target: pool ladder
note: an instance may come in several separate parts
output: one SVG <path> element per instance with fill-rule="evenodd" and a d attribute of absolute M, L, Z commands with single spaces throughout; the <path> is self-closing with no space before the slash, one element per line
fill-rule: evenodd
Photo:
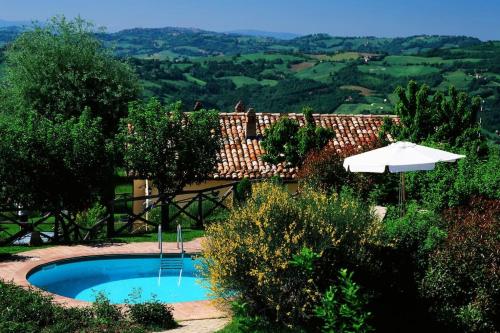
<path fill-rule="evenodd" d="M 158 282 L 160 282 L 161 275 L 163 270 L 179 270 L 179 274 L 178 285 L 180 285 L 182 274 L 183 269 L 184 253 L 182 233 L 182 228 L 180 224 L 177 225 L 177 235 L 176 239 L 177 243 L 177 247 L 180 251 L 180 258 L 163 258 L 163 246 L 161 224 L 158 228 L 158 237 L 160 253 L 160 259 L 159 278 Z"/>

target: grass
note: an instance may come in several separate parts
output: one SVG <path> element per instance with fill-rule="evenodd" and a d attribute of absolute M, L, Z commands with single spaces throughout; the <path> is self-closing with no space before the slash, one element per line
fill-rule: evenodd
<path fill-rule="evenodd" d="M 184 77 L 185 77 L 187 81 L 195 83 L 199 85 L 204 86 L 206 85 L 206 82 L 195 77 L 190 74 L 186 73 L 184 73 Z"/>
<path fill-rule="evenodd" d="M 323 82 L 328 82 L 332 79 L 330 75 L 335 73 L 345 67 L 345 64 L 341 63 L 327 62 L 319 63 L 316 66 L 305 69 L 295 74 L 296 77 L 302 79 L 309 79 L 318 81 Z"/>
<path fill-rule="evenodd" d="M 358 91 L 361 95 L 365 96 L 369 96 L 373 95 L 374 91 L 365 87 L 353 85 L 343 85 L 345 86 L 341 86 L 340 89 Z"/>
<path fill-rule="evenodd" d="M 250 85 L 254 84 L 266 86 L 273 86 L 277 84 L 277 80 L 257 80 L 257 79 L 245 76 L 227 76 L 222 78 L 227 79 L 229 79 L 235 84 L 237 88 L 239 88 L 246 85 Z"/>
<path fill-rule="evenodd" d="M 2 256 L 20 253 L 21 252 L 29 251 L 33 250 L 46 248 L 54 246 L 54 245 L 31 246 L 25 245 L 12 245 L 10 246 L 1 246 L 0 249 L 0 258 L 1 260 Z"/>
<path fill-rule="evenodd" d="M 284 62 L 291 61 L 295 61 L 304 59 L 304 57 L 287 54 L 275 53 L 252 53 L 250 54 L 245 54 L 238 57 L 236 61 L 238 62 L 242 62 L 246 60 L 255 61 L 261 59 L 263 59 L 267 61 L 272 61 L 280 59 L 284 61 Z"/>
<path fill-rule="evenodd" d="M 131 183 L 120 183 L 122 184 L 118 184 L 115 188 L 115 194 L 132 194 L 133 192 L 133 184 Z"/>
<path fill-rule="evenodd" d="M 315 55 L 311 55 L 313 58 L 324 61 L 350 61 L 359 59 L 362 55 L 361 53 L 357 52 L 341 52 L 332 55 L 324 54 Z"/>
<path fill-rule="evenodd" d="M 385 74 L 390 75 L 396 77 L 410 77 L 423 75 L 435 73 L 439 73 L 439 69 L 434 67 L 422 65 L 414 65 L 402 66 L 398 65 L 390 66 L 384 66 L 380 64 L 372 63 L 371 64 L 358 66 L 358 69 L 362 72 L 370 74 Z"/>
<path fill-rule="evenodd" d="M 384 63 L 387 63 L 387 65 L 419 65 L 440 64 L 453 63 L 454 60 L 445 60 L 440 57 L 430 57 L 412 56 L 408 55 L 402 56 L 395 55 L 391 56 L 386 56 L 384 59 Z"/>
<path fill-rule="evenodd" d="M 364 103 L 354 103 L 350 104 L 346 103 L 339 106 L 335 111 L 335 113 L 342 114 L 392 114 L 392 109 L 391 105 L 382 103 L 370 103 L 372 104 Z"/>
<path fill-rule="evenodd" d="M 473 79 L 473 78 L 462 71 L 453 71 L 455 72 L 450 72 L 443 75 L 444 79 L 444 80 L 438 87 L 438 89 L 443 90 L 448 90 L 449 86 L 453 85 L 458 89 L 466 89 L 470 83 Z"/>

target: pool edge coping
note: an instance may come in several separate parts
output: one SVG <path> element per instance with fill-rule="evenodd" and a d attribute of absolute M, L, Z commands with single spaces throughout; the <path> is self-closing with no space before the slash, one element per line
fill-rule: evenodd
<path fill-rule="evenodd" d="M 138 256 L 143 255 L 143 256 L 159 254 L 156 242 L 143 242 L 107 246 L 102 248 L 82 245 L 70 246 L 56 246 L 47 248 L 28 251 L 19 253 L 20 256 L 26 256 L 27 261 L 0 262 L 0 278 L 6 281 L 10 281 L 24 288 L 32 288 L 52 297 L 55 303 L 65 307 L 86 307 L 91 305 L 91 302 L 82 301 L 48 292 L 41 289 L 29 283 L 28 278 L 29 274 L 38 267 L 55 262 L 88 257 L 116 256 L 125 255 Z M 229 314 L 216 307 L 211 299 L 198 301 L 173 303 L 167 303 L 174 308 L 174 318 L 178 321 L 224 318 L 229 316 Z M 185 253 L 195 255 L 201 253 L 201 237 L 184 243 Z M 164 242 L 164 253 L 168 255 L 180 254 L 175 242 Z"/>

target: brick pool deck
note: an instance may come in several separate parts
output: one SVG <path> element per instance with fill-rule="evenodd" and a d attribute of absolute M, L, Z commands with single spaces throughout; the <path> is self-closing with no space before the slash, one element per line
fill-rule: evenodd
<path fill-rule="evenodd" d="M 28 251 L 19 253 L 4 261 L 0 261 L 0 279 L 13 282 L 24 287 L 31 286 L 26 277 L 29 271 L 38 266 L 44 264 L 54 261 L 78 257 L 96 256 L 100 255 L 141 254 L 159 254 L 158 243 L 152 242 L 143 242 L 139 243 L 90 245 L 58 246 Z M 210 300 L 190 302 L 173 303 L 174 313 L 175 320 L 181 321 L 223 318 L 228 317 L 227 313 L 217 308 Z M 54 301 L 64 306 L 88 306 L 90 303 L 69 298 L 57 295 L 54 295 Z M 184 243 L 184 249 L 186 253 L 201 253 L 201 239 L 199 238 L 194 240 Z M 179 253 L 175 242 L 164 242 L 163 247 L 164 253 Z"/>

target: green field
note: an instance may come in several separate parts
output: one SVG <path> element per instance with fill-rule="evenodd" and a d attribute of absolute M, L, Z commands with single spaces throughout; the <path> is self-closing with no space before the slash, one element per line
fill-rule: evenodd
<path fill-rule="evenodd" d="M 380 104 L 374 104 L 376 105 L 361 103 L 356 104 L 343 104 L 336 109 L 335 113 L 342 114 L 392 114 L 392 109 L 384 105 Z"/>
<path fill-rule="evenodd" d="M 314 55 L 311 55 L 313 58 L 324 61 L 347 61 L 356 60 L 362 57 L 363 55 L 362 53 L 356 52 L 342 52 L 331 55 L 327 54 Z"/>
<path fill-rule="evenodd" d="M 193 77 L 191 74 L 185 73 L 183 74 L 187 81 L 189 81 L 195 83 L 199 85 L 204 86 L 206 85 L 206 82 L 197 78 Z"/>
<path fill-rule="evenodd" d="M 452 63 L 454 60 L 445 60 L 440 57 L 433 57 L 411 56 L 403 56 L 395 55 L 393 56 L 385 56 L 383 63 L 389 65 L 418 65 L 441 64 Z"/>
<path fill-rule="evenodd" d="M 361 72 L 369 74 L 383 74 L 390 75 L 396 77 L 412 77 L 435 73 L 439 72 L 439 68 L 429 66 L 421 65 L 413 65 L 403 66 L 401 65 L 385 66 L 381 64 L 369 63 L 371 64 L 361 65 L 357 67 Z"/>
<path fill-rule="evenodd" d="M 452 85 L 459 89 L 466 89 L 470 83 L 473 79 L 473 77 L 466 74 L 462 71 L 456 71 L 448 73 L 447 73 L 443 75 L 444 79 L 444 81 L 440 84 L 438 88 L 442 90 L 448 90 L 451 85 Z"/>
<path fill-rule="evenodd" d="M 229 79 L 235 84 L 237 88 L 239 88 L 246 85 L 254 85 L 252 84 L 261 85 L 273 86 L 277 84 L 277 81 L 273 80 L 257 80 L 257 79 L 245 76 L 228 76 L 226 77 L 221 78 L 224 79 Z"/>
<path fill-rule="evenodd" d="M 344 67 L 346 66 L 341 63 L 325 62 L 321 62 L 312 67 L 308 68 L 296 73 L 295 76 L 302 79 L 309 79 L 324 82 L 331 80 L 331 75 L 332 75 Z"/>

